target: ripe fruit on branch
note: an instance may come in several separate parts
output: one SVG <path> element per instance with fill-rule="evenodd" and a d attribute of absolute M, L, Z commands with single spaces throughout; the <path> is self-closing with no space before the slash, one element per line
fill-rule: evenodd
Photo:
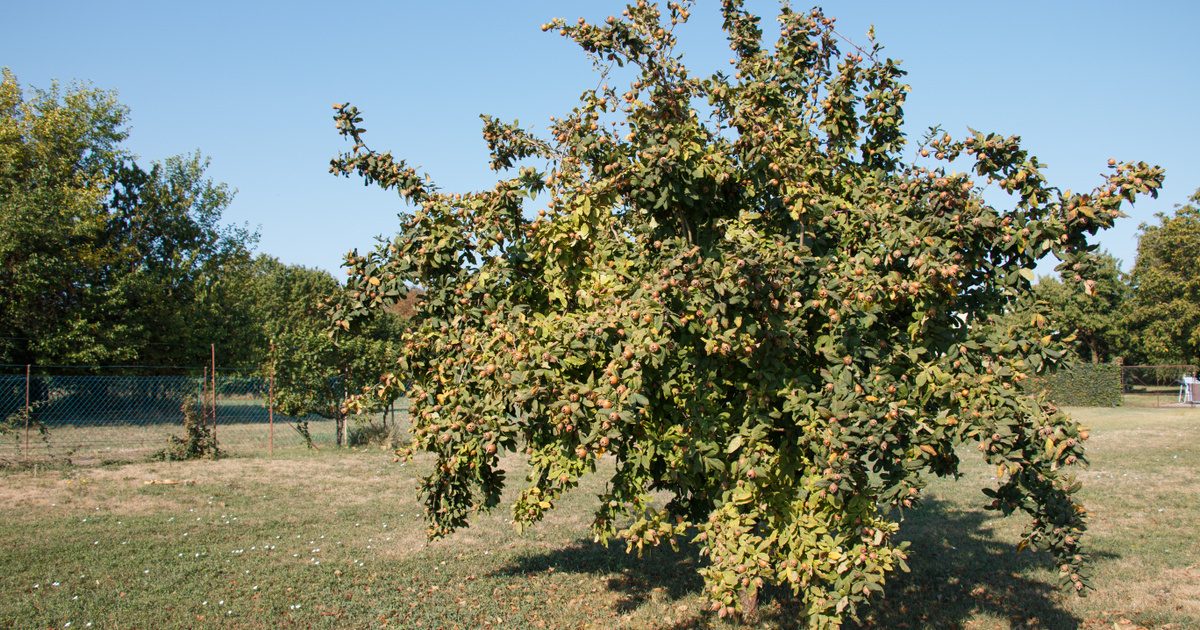
<path fill-rule="evenodd" d="M 722 615 L 747 611 L 767 583 L 789 586 L 815 624 L 832 625 L 867 604 L 869 592 L 905 563 L 892 508 L 913 505 L 924 474 L 954 475 L 959 443 L 978 439 L 980 457 L 1007 470 L 989 496 L 1004 513 L 1021 510 L 1032 519 L 1032 538 L 1068 567 L 1064 587 L 1078 589 L 1084 515 L 1062 468 L 1082 458 L 1078 447 L 1046 453 L 1044 427 L 1066 436 L 1080 433 L 1068 415 L 1020 386 L 1029 373 L 1056 370 L 1063 345 L 1053 321 L 1009 330 L 995 323 L 1011 303 L 1032 291 L 1025 275 L 1051 253 L 1086 286 L 1092 236 L 1118 214 L 1134 189 L 1153 193 L 1162 184 L 1161 168 L 1109 160 L 1110 176 L 1087 197 L 1091 216 L 1052 184 L 1017 138 L 972 132 L 959 142 L 940 130 L 928 135 L 918 155 L 971 162 L 970 177 L 910 164 L 903 131 L 904 74 L 878 50 L 844 55 L 842 38 L 821 11 L 781 15 L 788 45 L 768 46 L 740 0 L 719 3 L 738 74 L 693 77 L 681 63 L 668 22 L 684 15 L 643 1 L 602 25 L 556 20 L 543 26 L 574 40 L 599 63 L 618 58 L 635 78 L 627 89 L 591 91 L 543 137 L 491 119 L 484 128 L 494 168 L 509 172 L 491 189 L 460 197 L 445 193 L 395 158 L 366 149 L 350 109 L 338 109 L 338 128 L 355 144 L 332 168 L 398 191 L 419 209 L 403 217 L 398 236 L 350 272 L 352 286 L 420 286 L 426 291 L 406 332 L 402 368 L 388 368 L 413 382 L 412 410 L 415 446 L 438 458 L 421 491 L 434 536 L 447 535 L 502 499 L 506 479 L 497 452 L 523 452 L 530 471 L 511 515 L 522 526 L 541 518 L 567 486 L 591 471 L 613 475 L 595 518 L 597 539 L 623 538 L 631 548 L 689 535 L 710 561 L 700 569 L 712 607 Z M 374 289 L 330 309 L 340 328 L 388 302 L 387 291 Z M 594 136 L 623 110 L 627 135 L 600 143 Z M 993 182 L 1013 194 L 1005 205 L 991 201 Z M 536 219 L 522 200 L 547 199 Z M 545 174 L 515 166 L 522 160 L 544 166 Z M 822 528 L 824 536 L 777 535 Z"/>

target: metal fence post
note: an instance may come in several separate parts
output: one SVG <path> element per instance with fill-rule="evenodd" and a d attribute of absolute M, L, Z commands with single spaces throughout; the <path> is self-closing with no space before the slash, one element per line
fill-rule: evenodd
<path fill-rule="evenodd" d="M 23 455 L 24 459 L 28 459 L 29 440 L 30 418 L 31 411 L 30 404 L 30 366 L 28 363 L 26 367 L 25 392 L 25 413 L 24 442 L 24 450 Z"/>
<path fill-rule="evenodd" d="M 212 432 L 213 442 L 216 443 L 217 411 L 217 399 L 216 376 L 215 344 L 210 344 L 212 368 L 211 366 L 212 390 Z"/>
<path fill-rule="evenodd" d="M 275 373 L 274 356 L 274 344 L 272 343 L 270 347 L 271 357 L 271 370 L 269 375 L 268 390 L 269 437 L 269 457 L 273 457 L 273 439 L 274 435 L 273 414 L 274 401 L 273 400 L 273 394 Z"/>

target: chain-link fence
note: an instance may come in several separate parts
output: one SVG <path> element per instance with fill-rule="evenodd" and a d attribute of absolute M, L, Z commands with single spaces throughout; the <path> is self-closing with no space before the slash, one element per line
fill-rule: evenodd
<path fill-rule="evenodd" d="M 166 449 L 169 436 L 182 436 L 184 401 L 197 401 L 203 410 L 205 421 L 212 426 L 221 450 L 233 456 L 260 455 L 293 449 L 334 447 L 338 442 L 336 419 L 313 415 L 294 418 L 269 409 L 272 382 L 258 375 L 218 370 L 215 379 L 202 369 L 149 369 L 107 368 L 0 366 L 0 463 L 22 461 L 53 461 L 86 464 L 147 460 Z M 400 403 L 388 411 L 346 420 L 350 442 L 366 428 L 375 431 L 394 429 L 404 413 Z"/>
<path fill-rule="evenodd" d="M 1122 379 L 1125 404 L 1136 406 L 1163 406 L 1200 404 L 1200 383 L 1196 379 L 1198 366 L 1187 364 L 1162 365 L 1122 365 Z"/>

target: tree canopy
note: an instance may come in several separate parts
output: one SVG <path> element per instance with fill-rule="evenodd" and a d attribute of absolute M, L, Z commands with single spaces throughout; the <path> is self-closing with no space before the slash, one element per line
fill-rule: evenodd
<path fill-rule="evenodd" d="M 1049 276 L 1039 278 L 1029 299 L 1014 308 L 1010 319 L 1028 318 L 1028 313 L 1041 311 L 1066 335 L 1075 337 L 1069 348 L 1081 359 L 1095 363 L 1112 361 L 1131 349 L 1124 328 L 1125 308 L 1131 297 L 1132 290 L 1116 258 L 1104 252 L 1096 257 L 1097 264 L 1092 278 L 1084 282 L 1077 282 Z"/>
<path fill-rule="evenodd" d="M 1084 283 L 1094 269 L 1091 237 L 1114 222 L 1123 203 L 1159 189 L 1163 171 L 1143 163 L 1109 161 L 1109 174 L 1092 192 L 1074 193 L 1053 187 L 1018 137 L 972 131 L 957 137 L 934 129 L 920 142 L 915 163 L 905 154 L 903 70 L 872 40 L 846 49 L 832 17 L 781 8 L 779 41 L 764 43 L 759 21 L 736 0 L 724 0 L 721 14 L 734 57 L 731 71 L 696 77 L 683 65 L 673 30 L 688 17 L 690 4 L 639 2 L 601 23 L 554 21 L 544 26 L 576 41 L 595 62 L 602 75 L 565 117 L 553 120 L 546 139 L 485 115 L 483 127 L 494 169 L 508 173 L 490 191 L 445 193 L 405 161 L 367 146 L 359 109 L 336 104 L 336 126 L 353 147 L 333 160 L 330 170 L 393 190 L 415 206 L 392 241 L 347 259 L 354 298 L 338 304 L 332 315 L 341 327 L 392 302 L 411 284 L 425 289 L 404 339 L 398 373 L 409 377 L 415 445 L 437 459 L 421 489 L 432 537 L 466 526 L 471 513 L 498 505 L 506 478 L 503 452 L 520 452 L 531 470 L 511 510 L 518 525 L 536 522 L 584 475 L 602 468 L 611 476 L 593 522 L 597 539 L 622 538 L 631 550 L 689 535 L 701 548 L 706 593 L 719 615 L 751 611 L 766 584 L 788 586 L 806 607 L 810 625 L 833 626 L 855 613 L 906 560 L 896 511 L 917 503 L 927 474 L 954 475 L 959 443 L 972 441 L 1001 478 L 987 493 L 992 509 L 1029 515 L 1024 542 L 1053 551 L 1064 584 L 1082 591 L 1084 509 L 1072 497 L 1079 486 L 1068 469 L 1083 458 L 1085 431 L 1045 399 L 1026 396 L 1020 381 L 1054 367 L 1067 349 L 1049 321 L 1005 331 L 985 324 L 1030 290 L 1035 263 L 1053 253 L 1065 278 Z M 616 86 L 611 65 L 632 66 L 636 76 L 628 86 Z M 1008 194 L 1009 206 L 993 206 L 980 193 L 986 185 Z M 385 373 L 376 394 L 407 385 Z"/>
<path fill-rule="evenodd" d="M 1144 352 L 1146 360 L 1157 363 L 1200 363 L 1200 239 L 1200 189 L 1190 197 L 1190 203 L 1177 207 L 1173 214 L 1157 213 L 1158 224 L 1142 224 L 1138 245 L 1138 256 L 1131 274 L 1134 295 L 1129 305 L 1127 321 L 1139 349 Z"/>
<path fill-rule="evenodd" d="M 0 332 L 0 363 L 67 363 L 140 362 L 201 363 L 212 337 L 202 312 L 216 311 L 223 269 L 246 262 L 258 235 L 244 228 L 225 225 L 220 220 L 233 195 L 228 187 L 206 178 L 207 160 L 198 154 L 174 156 L 143 169 L 122 143 L 127 139 L 128 111 L 111 92 L 84 86 L 24 91 L 13 74 L 5 69 L 0 84 Z"/>
<path fill-rule="evenodd" d="M 346 419 L 342 408 L 348 393 L 377 382 L 379 375 L 395 362 L 399 340 L 404 324 L 401 315 L 382 311 L 360 322 L 353 333 L 331 338 L 326 304 L 345 290 L 331 274 L 323 270 L 285 264 L 270 256 L 259 255 L 243 274 L 231 279 L 239 296 L 234 309 L 244 311 L 239 317 L 245 320 L 243 346 L 238 352 L 262 367 L 263 374 L 275 378 L 275 402 L 277 410 L 295 417 L 317 415 L 338 420 L 338 438 L 344 437 L 341 423 Z M 391 404 L 389 399 L 377 401 L 372 410 Z"/>

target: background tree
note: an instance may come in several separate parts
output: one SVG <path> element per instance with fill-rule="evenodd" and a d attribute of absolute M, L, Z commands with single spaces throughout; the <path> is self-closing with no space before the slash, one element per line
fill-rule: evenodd
<path fill-rule="evenodd" d="M 1151 363 L 1200 363 L 1200 272 L 1200 203 L 1200 189 L 1190 197 L 1191 203 L 1177 207 L 1172 215 L 1157 213 L 1158 225 L 1141 224 L 1137 257 L 1131 276 L 1134 294 L 1128 309 L 1127 322 L 1137 346 Z"/>
<path fill-rule="evenodd" d="M 220 330 L 203 330 L 204 312 L 220 311 L 219 278 L 232 267 L 246 264 L 257 235 L 246 229 L 222 225 L 221 216 L 233 196 L 228 187 L 205 177 L 207 161 L 198 154 L 172 157 L 143 170 L 124 147 L 128 113 L 111 92 L 80 86 L 31 91 L 27 96 L 10 71 L 4 70 L 0 88 L 0 362 L 89 364 L 120 362 L 204 364 L 209 342 L 221 342 Z"/>
<path fill-rule="evenodd" d="M 1117 259 L 1104 252 L 1096 257 L 1097 264 L 1092 278 L 1084 282 L 1064 281 L 1052 276 L 1041 277 L 1033 287 L 1031 299 L 1041 302 L 1045 307 L 1043 311 L 1064 335 L 1073 335 L 1076 339 L 1071 345 L 1072 352 L 1083 360 L 1095 363 L 1111 361 L 1120 356 L 1129 348 L 1123 325 L 1124 312 L 1132 291 Z M 1019 318 L 1031 311 L 1025 303 L 1014 308 L 1014 317 Z"/>
<path fill-rule="evenodd" d="M 349 391 L 358 391 L 377 382 L 379 375 L 395 363 L 402 322 L 399 316 L 384 311 L 361 322 L 354 331 L 335 340 L 330 336 L 326 302 L 340 295 L 343 289 L 332 275 L 325 271 L 296 265 L 286 265 L 271 257 L 259 255 L 254 262 L 241 292 L 254 324 L 250 327 L 257 332 L 246 352 L 259 357 L 264 372 L 275 375 L 275 398 L 278 411 L 299 418 L 311 414 L 336 420 L 336 439 L 340 445 L 346 434 L 344 406 Z M 389 407 L 394 398 L 376 401 L 361 411 L 378 411 Z"/>
<path fill-rule="evenodd" d="M 537 521 L 605 455 L 614 459 L 607 493 L 600 498 L 593 530 L 601 541 L 620 536 L 631 549 L 692 535 L 709 561 L 701 570 L 715 612 L 752 611 L 764 584 L 783 584 L 798 595 L 812 625 L 833 626 L 856 611 L 906 559 L 894 510 L 916 503 L 926 474 L 955 474 L 958 443 L 972 440 L 1002 480 L 987 492 L 993 509 L 1029 513 L 1024 542 L 1054 551 L 1064 584 L 1082 591 L 1084 510 L 1071 498 L 1078 486 L 1066 469 L 1083 457 L 1084 430 L 1043 398 L 1029 398 L 1018 384 L 1033 373 L 1052 369 L 1065 351 L 1050 321 L 1002 332 L 986 324 L 1031 290 L 1032 268 L 1053 253 L 1066 281 L 1085 282 L 1092 269 L 1090 236 L 1111 225 L 1123 202 L 1158 189 L 1163 172 L 1143 163 L 1111 163 L 1109 177 L 1091 192 L 1076 195 L 1053 188 L 1018 138 L 973 132 L 957 140 L 937 129 L 923 140 L 917 165 L 904 162 L 902 70 L 873 43 L 842 53 L 832 17 L 782 8 L 780 40 L 767 48 L 757 21 L 737 0 L 725 0 L 722 9 L 735 69 L 703 78 L 690 74 L 675 49 L 674 27 L 688 17 L 688 5 L 638 3 L 600 24 L 556 20 L 547 26 L 578 42 L 604 73 L 613 64 L 634 66 L 628 89 L 605 75 L 543 139 L 486 116 L 483 125 L 495 169 L 511 172 L 489 191 L 446 194 L 402 160 L 367 147 L 358 109 L 337 104 L 336 125 L 353 147 L 332 162 L 332 171 L 392 189 L 416 206 L 394 239 L 366 255 L 349 255 L 348 298 L 331 312 L 342 329 L 394 301 L 410 285 L 425 289 L 404 340 L 398 371 L 384 375 L 375 393 L 395 392 L 409 376 L 415 444 L 437 458 L 422 488 L 432 537 L 466 526 L 470 513 L 498 505 L 506 478 L 499 455 L 521 449 L 531 470 L 511 510 L 518 525 Z M 1010 207 L 994 207 L 979 192 L 988 183 L 1011 195 Z M 973 176 L 946 169 L 953 159 L 970 165 Z M 524 212 L 530 198 L 544 202 L 536 218 Z"/>

